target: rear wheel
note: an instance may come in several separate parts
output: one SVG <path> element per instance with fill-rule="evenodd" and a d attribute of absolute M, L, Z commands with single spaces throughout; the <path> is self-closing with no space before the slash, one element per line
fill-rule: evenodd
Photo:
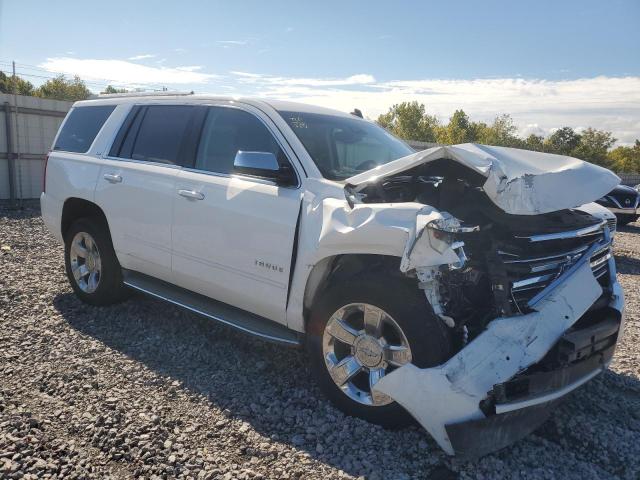
<path fill-rule="evenodd" d="M 388 427 L 404 427 L 412 421 L 408 413 L 391 398 L 374 390 L 373 386 L 382 378 L 409 362 L 423 368 L 440 364 L 448 358 L 450 350 L 450 341 L 448 332 L 440 319 L 434 314 L 425 297 L 414 282 L 397 279 L 397 283 L 390 290 L 388 277 L 367 274 L 336 283 L 327 289 L 314 307 L 308 327 L 307 346 L 314 375 L 323 393 L 343 412 Z"/>
<path fill-rule="evenodd" d="M 76 295 L 85 302 L 94 305 L 107 305 L 119 302 L 126 298 L 128 292 L 122 281 L 121 269 L 113 248 L 108 228 L 100 218 L 88 217 L 75 221 L 67 231 L 65 235 L 65 266 L 69 281 Z"/>

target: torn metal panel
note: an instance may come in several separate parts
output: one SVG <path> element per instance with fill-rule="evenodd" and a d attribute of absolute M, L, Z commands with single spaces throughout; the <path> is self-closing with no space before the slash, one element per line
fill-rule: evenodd
<path fill-rule="evenodd" d="M 572 157 L 503 147 L 498 147 L 473 144 L 463 144 L 452 146 L 435 147 L 394 161 L 347 179 L 345 184 L 357 192 L 367 185 L 379 180 L 436 160 L 449 159 L 463 165 L 486 178 L 483 189 L 492 202 L 506 213 L 517 215 L 536 215 L 575 207 L 596 200 L 607 193 L 620 182 L 620 178 L 608 170 Z"/>
<path fill-rule="evenodd" d="M 433 266 L 460 262 L 459 253 L 448 245 L 439 252 L 430 245 L 428 235 L 424 231 L 427 224 L 432 221 L 451 218 L 433 207 L 414 202 L 395 204 L 360 204 L 349 207 L 343 189 L 323 181 L 309 181 L 303 199 L 298 257 L 293 277 L 287 319 L 289 327 L 300 331 L 304 329 L 303 320 L 304 298 L 310 298 L 307 291 L 309 278 L 318 280 L 317 275 L 311 276 L 315 266 L 331 256 L 350 254 L 371 254 L 391 256 L 402 258 L 403 271 L 408 271 L 418 266 Z M 337 198 L 336 188 L 343 199 Z"/>
<path fill-rule="evenodd" d="M 393 398 L 411 413 L 434 438 L 447 453 L 454 454 L 454 450 L 446 430 L 446 425 L 485 418 L 479 406 L 493 385 L 504 382 L 534 363 L 540 360 L 567 329 L 580 318 L 602 293 L 602 289 L 595 279 L 588 262 L 583 261 L 579 267 L 568 273 L 567 278 L 537 305 L 537 311 L 525 315 L 499 318 L 491 322 L 483 333 L 441 366 L 421 369 L 412 364 L 405 365 L 384 377 L 374 386 L 376 390 Z"/>

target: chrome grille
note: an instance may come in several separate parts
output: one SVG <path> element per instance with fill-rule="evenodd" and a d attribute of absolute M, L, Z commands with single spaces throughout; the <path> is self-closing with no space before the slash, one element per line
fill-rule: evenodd
<path fill-rule="evenodd" d="M 502 259 L 510 284 L 510 296 L 514 307 L 522 312 L 530 299 L 540 292 L 567 269 L 577 262 L 594 243 L 604 243 L 604 231 L 605 221 L 597 225 L 574 231 L 528 236 L 515 236 L 514 248 L 498 250 L 498 255 Z M 611 242 L 592 253 L 590 261 L 591 267 L 595 277 L 603 284 L 608 281 L 608 261 L 611 256 Z"/>
<path fill-rule="evenodd" d="M 607 219 L 607 224 L 609 228 L 611 233 L 615 232 L 617 227 L 617 221 L 616 217 L 612 217 L 614 218 Z"/>

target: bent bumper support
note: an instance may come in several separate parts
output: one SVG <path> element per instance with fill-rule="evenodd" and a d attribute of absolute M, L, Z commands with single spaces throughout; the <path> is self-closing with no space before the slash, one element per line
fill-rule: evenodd
<path fill-rule="evenodd" d="M 407 364 L 384 377 L 375 385 L 374 389 L 391 397 L 400 404 L 429 432 L 444 451 L 451 455 L 478 456 L 502 448 L 530 432 L 546 419 L 558 396 L 551 392 L 512 409 L 501 410 L 487 417 L 480 406 L 495 386 L 504 383 L 542 359 L 564 334 L 594 303 L 602 295 L 602 289 L 594 277 L 589 264 L 589 251 L 536 300 L 535 311 L 526 315 L 498 318 L 490 323 L 487 329 L 445 363 L 436 367 L 421 369 L 412 364 Z M 610 260 L 610 271 L 613 281 L 613 300 L 610 306 L 622 314 L 623 304 L 622 292 L 615 280 L 615 264 Z M 595 372 L 580 377 L 559 392 L 564 395 L 604 369 L 608 362 L 593 367 Z M 600 246 L 593 245 L 594 252 Z"/>

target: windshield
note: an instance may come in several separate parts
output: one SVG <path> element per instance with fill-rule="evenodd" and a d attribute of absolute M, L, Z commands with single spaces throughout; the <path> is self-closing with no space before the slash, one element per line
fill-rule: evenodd
<path fill-rule="evenodd" d="M 288 124 L 302 143 L 324 177 L 333 180 L 343 180 L 359 173 L 408 155 L 414 153 L 410 147 L 375 124 L 356 118 L 281 110 L 280 114 Z"/>

